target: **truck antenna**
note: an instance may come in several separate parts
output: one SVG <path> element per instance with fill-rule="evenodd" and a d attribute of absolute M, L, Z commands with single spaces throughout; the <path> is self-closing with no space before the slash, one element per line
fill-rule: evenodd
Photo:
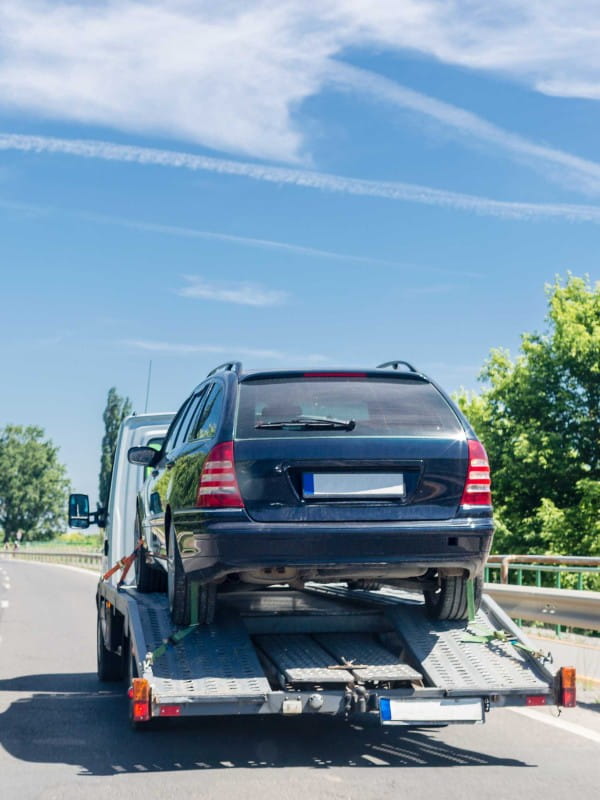
<path fill-rule="evenodd" d="M 149 361 L 148 373 L 145 404 L 144 413 L 146 413 L 148 409 L 148 403 L 151 383 L 152 367 L 152 360 Z"/>

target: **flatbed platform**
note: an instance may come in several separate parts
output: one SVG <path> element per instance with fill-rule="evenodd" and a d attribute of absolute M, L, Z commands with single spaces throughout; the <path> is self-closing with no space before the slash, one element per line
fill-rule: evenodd
<path fill-rule="evenodd" d="M 172 625 L 165 594 L 141 594 L 133 588 L 99 584 L 98 597 L 113 614 L 123 615 L 123 629 L 133 663 L 133 673 L 147 681 L 151 691 L 151 716 L 203 714 L 310 713 L 348 714 L 354 711 L 380 711 L 383 723 L 430 724 L 483 721 L 492 706 L 554 703 L 556 687 L 554 671 L 527 648 L 521 632 L 491 599 L 485 598 L 474 622 L 431 621 L 418 596 L 398 591 L 351 591 L 344 587 L 312 585 L 300 592 L 285 587 L 220 595 L 217 614 L 212 625 L 194 626 L 179 632 Z M 500 629 L 508 633 L 506 641 L 473 642 L 473 637 L 485 637 Z"/>

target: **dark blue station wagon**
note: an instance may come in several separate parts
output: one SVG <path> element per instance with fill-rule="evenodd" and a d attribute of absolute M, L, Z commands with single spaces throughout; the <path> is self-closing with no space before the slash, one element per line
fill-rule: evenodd
<path fill-rule="evenodd" d="M 173 421 L 160 452 L 145 448 L 131 448 L 130 462 L 153 467 L 138 499 L 136 535 L 144 545 L 135 565 L 139 591 L 167 591 L 174 623 L 211 622 L 218 591 L 281 584 L 301 587 L 307 582 L 346 582 L 352 588 L 373 589 L 385 584 L 423 591 L 428 612 L 434 618 L 459 619 L 467 615 L 467 581 L 472 578 L 477 604 L 481 593 L 483 567 L 491 546 L 493 530 L 489 467 L 485 451 L 462 413 L 433 381 L 404 362 L 393 361 L 372 370 L 289 370 L 245 372 L 237 361 L 217 367 L 186 399 Z"/>

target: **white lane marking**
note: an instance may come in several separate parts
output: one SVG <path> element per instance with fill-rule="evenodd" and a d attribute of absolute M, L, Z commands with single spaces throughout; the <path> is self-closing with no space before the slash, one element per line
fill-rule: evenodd
<path fill-rule="evenodd" d="M 361 758 L 376 766 L 390 766 L 389 762 L 372 755 L 368 754 L 361 754 Z"/>
<path fill-rule="evenodd" d="M 8 608 L 9 604 L 10 603 L 6 600 L 1 600 L 0 603 L 0 609 L 4 609 Z"/>
<path fill-rule="evenodd" d="M 600 733 L 580 725 L 563 720 L 555 717 L 551 717 L 531 709 L 523 708 L 509 708 L 508 710 L 512 712 L 560 729 L 566 732 L 583 737 L 595 742 L 600 743 Z"/>

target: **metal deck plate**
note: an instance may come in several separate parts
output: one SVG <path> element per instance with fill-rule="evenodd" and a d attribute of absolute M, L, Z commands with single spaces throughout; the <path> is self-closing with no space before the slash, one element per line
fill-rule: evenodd
<path fill-rule="evenodd" d="M 530 661 L 525 654 L 507 642 L 494 642 L 490 644 L 470 643 L 461 641 L 468 631 L 475 634 L 490 633 L 494 630 L 486 614 L 480 610 L 473 623 L 449 621 L 431 621 L 425 614 L 424 606 L 406 605 L 399 604 L 389 608 L 388 615 L 402 639 L 408 651 L 432 684 L 451 693 L 524 693 L 532 691 L 539 693 L 548 692 L 548 685 L 535 672 Z"/>
<path fill-rule="evenodd" d="M 363 681 L 419 681 L 423 676 L 407 664 L 399 662 L 396 656 L 376 641 L 373 637 L 368 635 L 339 633 L 315 637 L 316 641 L 341 663 L 351 662 L 357 665 L 369 665 L 364 668 L 347 667 L 357 679 Z"/>
<path fill-rule="evenodd" d="M 152 667 L 153 675 L 153 696 L 161 701 L 177 698 L 197 701 L 213 698 L 261 698 L 267 695 L 271 690 L 246 629 L 238 616 L 231 612 L 218 613 L 214 625 L 200 626 L 177 644 L 168 647 L 165 653 L 156 659 Z M 164 596 L 138 595 L 137 600 L 147 651 L 154 651 L 173 631 L 167 601 Z"/>
<path fill-rule="evenodd" d="M 243 591 L 220 595 L 218 604 L 236 608 L 244 617 L 259 615 L 275 616 L 296 614 L 301 615 L 334 615 L 351 616 L 357 614 L 357 609 L 341 599 L 288 589 L 281 589 L 262 591 Z"/>
<path fill-rule="evenodd" d="M 352 675 L 345 669 L 329 668 L 336 665 L 336 660 L 313 640 L 310 636 L 290 634 L 285 635 L 257 636 L 256 641 L 258 645 L 291 683 L 344 683 L 353 681 Z"/>

